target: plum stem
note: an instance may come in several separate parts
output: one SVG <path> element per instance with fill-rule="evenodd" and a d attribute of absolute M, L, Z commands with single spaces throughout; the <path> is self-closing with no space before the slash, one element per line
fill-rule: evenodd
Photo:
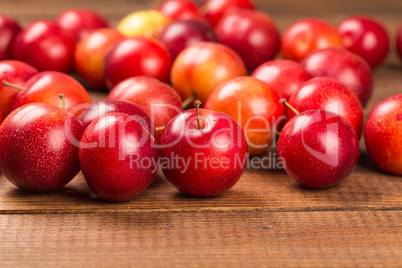
<path fill-rule="evenodd" d="M 280 98 L 280 103 L 284 104 L 290 109 L 297 115 L 300 113 L 291 105 L 285 100 L 287 99 L 282 98 L 281 100 Z"/>
<path fill-rule="evenodd" d="M 196 100 L 194 104 L 195 106 L 196 111 L 196 115 L 198 127 L 199 131 L 200 130 L 202 129 L 199 115 L 199 110 L 201 103 L 199 100 Z"/>
<path fill-rule="evenodd" d="M 273 128 L 273 130 L 279 137 L 280 133 L 276 128 Z"/>
<path fill-rule="evenodd" d="M 13 84 L 5 80 L 4 79 L 2 83 L 4 87 L 5 86 L 8 86 L 22 91 L 26 91 L 26 88 Z"/>
<path fill-rule="evenodd" d="M 159 127 L 155 127 L 155 131 L 160 131 L 165 129 L 167 127 L 165 126 L 161 126 Z"/>
<path fill-rule="evenodd" d="M 196 99 L 196 95 L 194 94 L 192 94 L 192 95 L 183 101 L 182 104 L 183 109 L 184 109 L 191 103 Z"/>
<path fill-rule="evenodd" d="M 61 107 L 64 111 L 65 109 L 65 98 L 64 94 L 60 93 L 62 94 L 59 94 L 59 98 L 61 99 L 62 103 L 62 107 Z"/>

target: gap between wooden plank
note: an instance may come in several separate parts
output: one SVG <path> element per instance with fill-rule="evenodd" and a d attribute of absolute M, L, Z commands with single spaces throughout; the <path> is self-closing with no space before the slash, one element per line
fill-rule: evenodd
<path fill-rule="evenodd" d="M 334 212 L 338 211 L 342 212 L 363 211 L 369 211 L 373 212 L 378 211 L 402 211 L 402 206 L 394 206 L 390 207 L 386 206 L 357 206 L 347 207 L 336 206 L 332 207 L 307 207 L 301 208 L 277 207 L 273 208 L 267 207 L 257 207 L 239 208 L 229 207 L 207 208 L 202 208 L 196 209 L 192 208 L 176 209 L 169 208 L 165 209 L 112 209 L 56 209 L 12 210 L 0 210 L 0 215 L 19 215 L 42 214 L 46 215 L 53 214 L 91 214 L 98 215 L 103 214 L 107 215 L 114 214 L 125 214 L 148 213 L 193 213 L 197 212 L 202 213 L 208 212 L 209 213 L 232 212 Z"/>

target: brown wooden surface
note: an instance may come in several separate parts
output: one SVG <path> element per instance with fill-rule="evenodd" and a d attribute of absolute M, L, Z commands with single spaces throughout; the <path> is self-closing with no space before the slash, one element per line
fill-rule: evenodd
<path fill-rule="evenodd" d="M 324 190 L 314 191 L 300 187 L 282 171 L 258 169 L 248 170 L 232 190 L 216 198 L 195 198 L 182 195 L 167 183 L 160 171 L 148 191 L 130 201 L 122 203 L 110 203 L 102 201 L 91 194 L 82 176 L 78 175 L 73 181 L 60 191 L 46 194 L 28 194 L 17 189 L 4 179 L 0 177 L 0 267 L 82 266 L 97 267 L 111 266 L 166 267 L 221 267 L 236 266 L 241 267 L 270 266 L 373 267 L 402 267 L 402 178 L 385 174 L 378 170 L 368 156 L 362 142 L 362 152 L 358 167 L 350 177 L 340 185 Z M 304 1 L 286 0 L 256 1 L 261 9 L 270 13 L 282 31 L 297 19 L 308 16 L 322 17 L 334 23 L 351 14 L 362 13 L 373 15 L 380 19 L 392 35 L 392 41 L 398 25 L 401 21 L 402 1 L 348 0 L 331 1 L 311 0 Z M 37 0 L 0 0 L 0 12 L 17 17 L 25 25 L 37 18 L 52 18 L 64 8 L 76 6 L 91 7 L 105 14 L 114 24 L 129 11 L 154 7 L 159 1 L 142 2 L 138 1 L 75 0 L 65 1 Z M 402 67 L 393 50 L 386 63 L 375 71 L 375 93 L 367 108 L 365 114 L 380 100 L 393 94 L 402 92 Z M 104 94 L 92 93 L 94 100 L 103 98 Z"/>

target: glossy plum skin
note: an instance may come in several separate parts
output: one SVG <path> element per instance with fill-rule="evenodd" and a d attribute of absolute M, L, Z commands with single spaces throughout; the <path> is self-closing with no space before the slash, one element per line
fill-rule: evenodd
<path fill-rule="evenodd" d="M 236 8 L 241 9 L 250 9 L 254 10 L 255 6 L 252 0 L 206 0 L 203 4 L 200 9 L 201 12 L 210 24 L 214 27 L 216 27 L 224 14 L 229 10 Z"/>
<path fill-rule="evenodd" d="M 57 18 L 56 17 L 56 22 L 63 30 L 66 33 L 77 42 L 83 38 L 96 29 L 109 27 L 109 24 L 105 18 L 98 13 L 92 10 L 86 9 L 80 9 L 75 8 L 71 9 L 68 9 L 59 14 Z"/>
<path fill-rule="evenodd" d="M 14 44 L 14 41 L 16 37 L 21 30 L 21 28 L 19 24 L 13 19 L 9 17 L 2 15 L 0 15 L 0 34 L 1 38 L 0 47 L 0 61 L 10 59 L 12 58 L 12 48 Z"/>
<path fill-rule="evenodd" d="M 239 54 L 244 61 L 249 71 L 252 71 L 265 62 L 273 59 L 279 50 L 280 46 L 280 37 L 276 26 L 272 19 L 266 14 L 262 12 L 254 10 L 238 9 L 234 9 L 227 11 L 220 21 L 216 28 L 217 34 L 221 43 L 230 47 Z"/>
<path fill-rule="evenodd" d="M 200 14 L 198 4 L 191 0 L 165 0 L 158 6 L 157 10 L 163 14 L 164 15 L 174 20 L 200 19 L 203 19 L 202 15 Z"/>
<path fill-rule="evenodd" d="M 183 111 L 183 109 L 180 97 L 174 89 L 167 84 L 161 82 L 153 78 L 147 77 L 133 77 L 122 81 L 114 87 L 108 96 L 108 100 L 115 99 L 129 101 L 141 107 L 148 115 L 156 128 L 166 126 L 173 117 Z M 164 130 L 157 130 L 154 136 L 158 142 Z"/>
<path fill-rule="evenodd" d="M 302 67 L 314 77 L 331 77 L 339 80 L 352 90 L 356 95 L 360 101 L 363 107 L 367 104 L 372 94 L 373 88 L 373 75 L 370 66 L 359 56 L 344 49 L 336 48 L 329 48 L 325 49 L 314 51 L 305 58 L 302 63 Z"/>
<path fill-rule="evenodd" d="M 154 143 L 153 137 L 141 126 L 142 125 L 127 114 L 113 112 L 115 113 L 109 113 L 97 119 L 90 124 L 83 134 L 79 150 L 79 158 L 83 174 L 89 186 L 94 193 L 101 198 L 106 200 L 115 202 L 128 200 L 142 193 L 150 185 L 154 178 L 158 169 L 159 159 L 158 149 L 152 146 Z M 140 160 L 145 160 L 149 162 L 142 165 Z"/>
<path fill-rule="evenodd" d="M 387 98 L 376 105 L 369 114 L 366 124 L 364 137 L 367 150 L 370 156 L 378 166 L 385 172 L 397 175 L 402 175 L 402 106 L 402 94 L 398 94 Z"/>
<path fill-rule="evenodd" d="M 287 173 L 300 184 L 309 188 L 326 188 L 334 185 L 340 182 L 350 175 L 357 163 L 360 155 L 358 137 L 350 124 L 343 118 L 331 112 L 319 110 L 310 110 L 299 114 L 286 124 L 282 130 L 278 140 L 278 154 L 281 160 Z"/>
<path fill-rule="evenodd" d="M 0 126 L 3 120 L 3 113 L 1 107 L 0 105 Z"/>
<path fill-rule="evenodd" d="M 17 96 L 14 103 L 13 109 L 15 109 L 26 104 L 37 102 L 45 103 L 52 106 L 62 108 L 62 103 L 58 94 L 63 94 L 65 98 L 65 110 L 73 112 L 73 108 L 76 108 L 77 105 L 82 105 L 92 103 L 89 94 L 81 84 L 73 78 L 66 74 L 52 71 L 47 71 L 45 72 L 41 72 L 27 80 L 23 87 L 27 90 L 23 91 L 20 91 Z"/>
<path fill-rule="evenodd" d="M 266 62 L 261 65 L 252 73 L 252 77 L 256 78 L 268 84 L 274 91 L 278 93 L 279 97 L 284 98 L 288 100 L 292 94 L 300 88 L 302 84 L 312 78 L 312 77 L 307 71 L 303 69 L 299 63 L 293 61 L 280 59 Z"/>
<path fill-rule="evenodd" d="M 284 58 L 300 62 L 302 60 L 311 52 L 320 49 L 331 47 L 342 47 L 342 43 L 341 38 L 335 29 L 325 21 L 318 19 L 305 19 L 296 22 L 286 29 L 282 37 L 281 51 Z"/>
<path fill-rule="evenodd" d="M 106 84 L 109 89 L 111 89 L 120 82 L 128 78 L 135 76 L 149 76 L 157 79 L 165 83 L 168 83 L 170 79 L 170 73 L 172 65 L 172 58 L 166 47 L 159 41 L 151 39 L 139 37 L 134 37 L 122 41 L 114 45 L 108 52 L 105 59 L 105 74 Z"/>
<path fill-rule="evenodd" d="M 93 89 L 100 90 L 106 89 L 104 69 L 104 59 L 109 49 L 115 44 L 126 39 L 121 33 L 114 29 L 110 28 L 103 28 L 95 30 L 80 40 L 77 44 L 74 56 L 74 64 L 76 70 L 85 81 L 88 86 Z"/>
<path fill-rule="evenodd" d="M 28 26 L 18 34 L 15 40 L 13 50 L 13 57 L 18 60 L 20 60 L 32 65 L 40 71 L 45 71 L 49 70 L 70 73 L 73 69 L 73 58 L 75 46 L 75 42 L 72 38 L 65 34 L 55 22 L 47 20 L 41 20 L 34 22 Z"/>
<path fill-rule="evenodd" d="M 168 17 L 164 15 L 160 12 L 156 10 L 139 10 L 131 13 L 125 16 L 118 24 L 116 28 L 120 32 L 127 37 L 136 37 L 157 38 L 162 31 L 172 20 Z"/>
<path fill-rule="evenodd" d="M 284 113 L 284 106 L 280 103 L 280 99 L 277 93 L 270 88 L 267 84 L 257 79 L 250 77 L 238 77 L 221 84 L 218 88 L 213 91 L 205 105 L 205 109 L 222 112 L 228 115 L 240 124 L 247 138 L 248 144 L 248 151 L 251 156 L 259 155 L 267 150 L 270 146 L 273 140 L 274 134 L 271 129 L 282 121 Z"/>
<path fill-rule="evenodd" d="M 205 103 L 212 91 L 222 83 L 236 77 L 247 75 L 246 67 L 244 63 L 237 53 L 225 45 L 209 42 L 201 42 L 186 48 L 180 53 L 173 64 L 171 74 L 171 81 L 173 86 L 180 96 L 182 100 L 184 100 L 195 94 L 202 103 Z M 193 55 L 199 55 L 196 57 Z"/>
<path fill-rule="evenodd" d="M 109 100 L 104 100 L 94 103 L 89 106 L 78 116 L 78 120 L 83 124 L 84 130 L 96 119 L 108 113 L 117 112 L 127 114 L 129 115 L 139 122 L 149 133 L 153 133 L 153 125 L 148 115 L 142 108 L 135 104 L 127 101 L 121 100 L 117 100 L 107 99 Z"/>
<path fill-rule="evenodd" d="M 400 59 L 402 60 L 402 26 L 401 24 L 397 32 L 396 44 L 396 48 Z"/>
<path fill-rule="evenodd" d="M 359 101 L 353 92 L 343 84 L 336 79 L 324 77 L 319 77 L 310 80 L 304 83 L 301 88 L 292 95 L 289 100 L 289 104 L 293 106 L 298 112 L 303 112 L 309 110 L 325 110 L 339 115 L 351 124 L 356 133 L 359 138 L 361 137 L 364 123 L 363 109 Z M 291 120 L 296 114 L 287 107 L 286 112 L 287 121 Z"/>
<path fill-rule="evenodd" d="M 166 45 L 174 60 L 179 53 L 187 47 L 194 44 L 204 41 L 216 42 L 217 43 L 219 42 L 218 38 L 213 28 L 208 24 L 201 21 L 193 20 L 178 20 L 168 25 L 162 32 L 159 37 L 160 41 Z"/>
<path fill-rule="evenodd" d="M 198 129 L 195 109 L 184 111 L 172 119 L 166 127 L 161 139 L 161 166 L 166 179 L 179 191 L 192 196 L 207 197 L 215 196 L 224 193 L 235 185 L 245 170 L 247 157 L 247 145 L 243 131 L 235 121 L 225 114 L 201 109 L 199 111 L 202 129 Z M 184 169 L 174 163 L 172 156 L 181 158 L 188 162 L 188 168 Z"/>
<path fill-rule="evenodd" d="M 342 39 L 343 46 L 350 51 L 362 57 L 371 67 L 375 67 L 382 63 L 388 54 L 390 44 L 388 35 L 384 27 L 379 22 L 372 18 L 359 16 L 357 17 L 353 17 L 343 20 L 338 27 L 338 32 Z"/>
<path fill-rule="evenodd" d="M 6 81 L 12 84 L 19 86 L 23 86 L 25 82 L 33 76 L 39 73 L 35 68 L 28 64 L 20 61 L 14 60 L 5 60 L 0 62 L 0 106 L 3 112 L 5 118 L 13 109 L 14 102 L 16 97 L 20 92 L 20 90 L 7 86 L 3 86 L 3 81 Z"/>
<path fill-rule="evenodd" d="M 0 169 L 3 175 L 11 182 L 22 190 L 34 192 L 42 192 L 56 190 L 60 188 L 73 179 L 80 169 L 78 154 L 78 145 L 83 131 L 83 127 L 76 117 L 64 110 L 40 103 L 35 103 L 26 105 L 12 112 L 5 120 L 0 127 Z"/>

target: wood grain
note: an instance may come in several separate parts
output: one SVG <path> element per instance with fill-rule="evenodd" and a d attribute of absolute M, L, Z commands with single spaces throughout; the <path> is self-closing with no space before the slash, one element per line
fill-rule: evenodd
<path fill-rule="evenodd" d="M 402 178 L 382 173 L 370 159 L 361 140 L 361 157 L 357 168 L 349 178 L 338 186 L 323 190 L 308 190 L 297 185 L 284 171 L 261 167 L 249 168 L 235 187 L 223 195 L 213 198 L 194 198 L 179 193 L 165 179 L 160 171 L 148 190 L 133 200 L 121 203 L 104 202 L 91 193 L 81 174 L 60 191 L 41 194 L 33 194 L 20 191 L 0 175 L 0 267 L 111 267 L 137 266 L 142 267 L 368 267 L 402 267 Z M 397 0 L 385 0 L 380 3 L 376 0 L 307 0 L 303 1 L 287 0 L 256 0 L 257 5 L 272 16 L 282 32 L 293 22 L 304 17 L 317 17 L 326 19 L 335 24 L 344 18 L 356 13 L 372 15 L 379 19 L 391 34 L 391 52 L 386 62 L 374 71 L 375 87 L 373 96 L 364 111 L 366 117 L 375 104 L 388 96 L 402 92 L 402 64 L 396 56 L 394 34 L 401 21 L 402 2 Z M 161 0 L 142 1 L 136 0 L 72 0 L 66 1 L 44 0 L 0 0 L 0 10 L 4 13 L 16 17 L 25 25 L 39 18 L 55 18 L 58 13 L 68 7 L 85 7 L 94 9 L 102 13 L 115 25 L 123 16 L 131 11 L 155 7 Z M 94 101 L 105 98 L 105 93 L 90 92 Z M 275 153 L 274 149 L 263 157 L 268 157 Z"/>
<path fill-rule="evenodd" d="M 9 215 L 0 217 L 0 226 L 2 241 L 0 246 L 2 266 L 63 267 L 156 267 L 339 267 L 400 267 L 402 257 L 401 230 L 402 212 L 275 212 L 229 212 L 148 213 L 138 212 L 126 214 L 122 213 L 107 216 L 101 215 Z"/>

